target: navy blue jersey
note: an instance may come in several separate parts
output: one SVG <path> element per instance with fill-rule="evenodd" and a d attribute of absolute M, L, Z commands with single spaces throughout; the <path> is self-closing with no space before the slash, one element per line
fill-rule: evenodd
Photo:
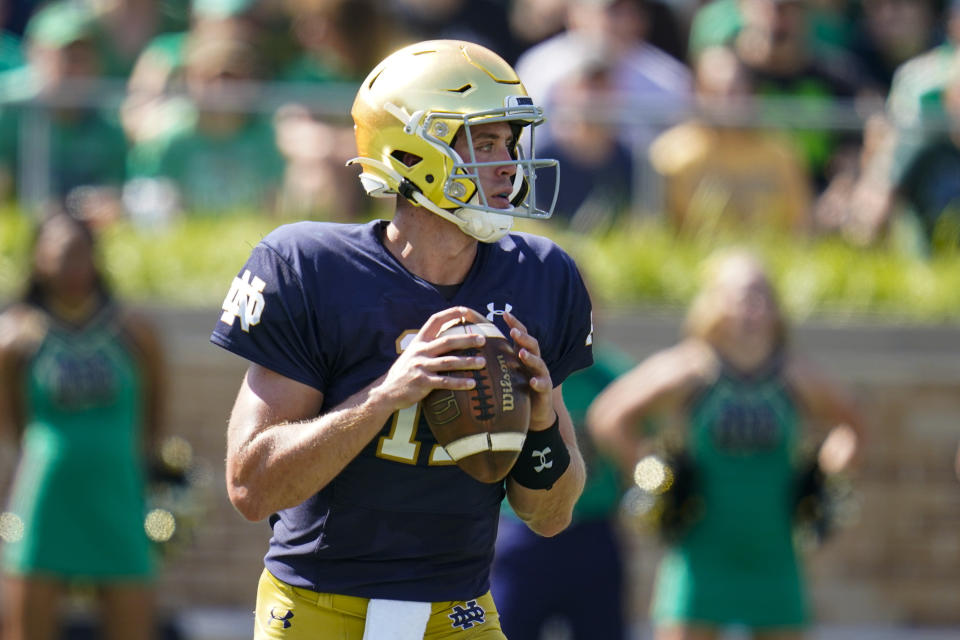
<path fill-rule="evenodd" d="M 556 386 L 572 372 L 592 363 L 591 307 L 588 295 L 574 261 L 550 240 L 518 232 L 491 244 L 480 243 L 474 264 L 458 292 L 449 301 L 431 284 L 407 271 L 380 242 L 387 222 L 377 221 L 360 225 L 306 222 L 281 226 L 257 245 L 229 291 L 211 340 L 242 357 L 324 392 L 324 411 L 334 407 L 384 374 L 430 315 L 458 304 L 478 310 L 508 334 L 502 314 L 509 309 L 538 341 Z M 289 584 L 319 591 L 364 597 L 430 601 L 470 599 L 486 591 L 504 485 L 480 483 L 461 471 L 439 446 L 416 405 L 393 414 L 378 434 L 334 480 L 304 503 L 270 516 L 273 533 L 265 562 L 270 572 Z"/>

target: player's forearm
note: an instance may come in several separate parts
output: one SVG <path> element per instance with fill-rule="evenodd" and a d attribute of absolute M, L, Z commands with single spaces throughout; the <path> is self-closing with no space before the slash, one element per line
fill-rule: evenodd
<path fill-rule="evenodd" d="M 379 431 L 390 413 L 367 389 L 315 419 L 296 422 L 282 422 L 263 429 L 227 458 L 228 489 L 231 501 L 244 517 L 252 521 L 262 520 L 277 511 L 298 505 L 322 489 L 345 468 Z"/>
<path fill-rule="evenodd" d="M 586 475 L 584 462 L 578 450 L 574 446 L 570 451 L 570 463 L 564 473 L 549 490 L 535 490 L 524 487 L 512 479 L 508 480 L 507 487 L 508 499 L 512 508 L 531 530 L 542 536 L 551 537 L 561 532 L 570 524 L 573 508 L 583 491 Z"/>
<path fill-rule="evenodd" d="M 507 496 L 514 511 L 534 532 L 547 537 L 554 536 L 566 529 L 573 514 L 573 506 L 580 497 L 587 477 L 586 466 L 583 461 L 573 428 L 573 423 L 563 403 L 563 396 L 559 394 L 555 406 L 559 433 L 570 456 L 570 463 L 563 473 L 549 489 L 532 489 L 524 486 L 511 476 L 507 483 Z"/>

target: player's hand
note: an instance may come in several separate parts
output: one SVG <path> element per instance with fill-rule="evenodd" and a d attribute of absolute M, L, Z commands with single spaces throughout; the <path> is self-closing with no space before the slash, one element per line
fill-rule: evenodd
<path fill-rule="evenodd" d="M 378 387 L 396 410 L 411 406 L 422 399 L 432 390 L 438 388 L 456 390 L 470 389 L 476 384 L 473 378 L 443 375 L 449 371 L 481 369 L 485 364 L 485 359 L 480 356 L 469 357 L 447 354 L 451 351 L 476 348 L 484 343 L 485 338 L 480 335 L 448 335 L 441 338 L 436 337 L 445 323 L 462 317 L 469 322 L 484 322 L 485 318 L 477 312 L 466 307 L 452 307 L 431 316 L 393 364 Z"/>
<path fill-rule="evenodd" d="M 510 335 L 518 349 L 518 354 L 521 361 L 527 368 L 531 375 L 530 382 L 531 392 L 531 412 L 530 429 L 534 431 L 545 430 L 552 426 L 557 416 L 553 404 L 553 385 L 549 370 L 541 357 L 539 344 L 538 340 L 528 333 L 526 327 L 514 316 L 510 312 L 505 312 L 503 317 L 510 328 Z"/>

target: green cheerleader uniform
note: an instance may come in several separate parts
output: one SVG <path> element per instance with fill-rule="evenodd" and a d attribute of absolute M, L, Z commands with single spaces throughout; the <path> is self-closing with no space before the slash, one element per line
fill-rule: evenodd
<path fill-rule="evenodd" d="M 119 327 L 114 309 L 107 308 L 81 329 L 68 328 L 52 320 L 40 347 L 26 365 L 26 424 L 23 436 L 21 460 L 12 489 L 10 511 L 22 524 L 22 534 L 3 545 L 3 568 L 12 574 L 39 574 L 61 578 L 98 582 L 148 579 L 154 572 L 152 553 L 144 528 L 145 491 L 141 441 L 144 390 L 140 370 L 128 340 Z"/>
<path fill-rule="evenodd" d="M 724 365 L 717 379 L 690 399 L 688 449 L 696 476 L 696 491 L 702 499 L 700 517 L 667 551 L 658 571 L 651 614 L 658 624 L 673 623 L 715 626 L 738 624 L 756 629 L 802 627 L 809 621 L 805 582 L 795 552 L 792 531 L 794 456 L 798 441 L 799 415 L 797 403 L 782 377 L 780 358 L 756 375 L 747 377 Z"/>

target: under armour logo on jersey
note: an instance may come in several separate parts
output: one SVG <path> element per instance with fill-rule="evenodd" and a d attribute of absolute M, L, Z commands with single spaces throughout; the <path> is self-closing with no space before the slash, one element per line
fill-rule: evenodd
<path fill-rule="evenodd" d="M 246 269 L 242 277 L 235 277 L 222 305 L 223 313 L 220 320 L 228 325 L 232 326 L 235 318 L 240 318 L 242 331 L 248 332 L 251 326 L 258 324 L 264 309 L 265 302 L 262 292 L 265 286 L 265 282 L 257 276 L 252 276 L 251 271 Z"/>
<path fill-rule="evenodd" d="M 535 450 L 531 454 L 533 458 L 540 457 L 540 464 L 534 467 L 534 470 L 538 473 L 544 471 L 542 470 L 552 468 L 553 464 L 553 460 L 547 461 L 547 455 L 551 453 L 551 449 L 548 445 L 543 451 Z"/>
<path fill-rule="evenodd" d="M 505 304 L 505 308 L 501 310 L 495 308 L 495 302 L 491 302 L 487 304 L 488 313 L 485 318 L 492 323 L 494 321 L 496 316 L 501 316 L 512 311 L 513 308 L 511 304 L 507 303 Z"/>
<path fill-rule="evenodd" d="M 293 624 L 289 621 L 295 615 L 291 610 L 287 609 L 284 615 L 281 616 L 277 615 L 276 608 L 271 608 L 269 613 L 271 619 L 270 624 L 274 624 L 274 621 L 281 624 L 284 629 L 288 628 Z"/>
<path fill-rule="evenodd" d="M 452 627 L 458 627 L 464 630 L 471 628 L 475 625 L 483 624 L 485 621 L 485 610 L 477 604 L 476 600 L 466 601 L 466 609 L 457 604 L 453 608 L 453 612 L 447 616 L 452 620 Z"/>

